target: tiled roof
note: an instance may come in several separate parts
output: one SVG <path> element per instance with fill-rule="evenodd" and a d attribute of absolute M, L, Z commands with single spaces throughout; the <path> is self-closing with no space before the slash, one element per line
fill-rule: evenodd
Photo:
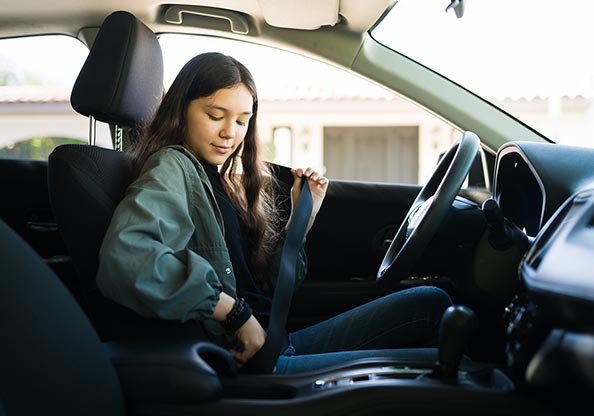
<path fill-rule="evenodd" d="M 401 100 L 401 98 L 379 87 L 371 86 L 372 87 L 351 84 L 343 86 L 316 84 L 301 84 L 297 85 L 288 83 L 280 85 L 266 86 L 259 89 L 260 101 L 275 102 L 321 102 L 372 101 L 376 102 Z M 41 86 L 0 86 L 0 104 L 32 104 L 69 103 L 70 97 L 70 89 L 63 87 Z M 494 98 L 494 102 L 537 102 L 546 100 L 550 97 L 536 95 L 532 96 L 513 97 L 505 96 Z M 586 100 L 591 98 L 584 95 L 577 94 L 575 95 L 565 95 L 561 98 L 571 100 Z"/>
<path fill-rule="evenodd" d="M 28 103 L 32 104 L 37 103 L 69 103 L 70 97 L 70 90 L 66 88 L 62 87 L 34 86 L 0 86 L 0 104 L 15 104 Z"/>
<path fill-rule="evenodd" d="M 359 88 L 345 89 L 339 89 L 334 86 L 312 85 L 276 85 L 271 88 L 260 88 L 259 93 L 260 101 L 277 102 L 300 101 L 388 101 L 400 99 L 393 94 L 378 88 L 364 89 Z M 31 103 L 68 103 L 70 98 L 70 89 L 62 87 L 32 86 L 0 86 L 0 104 Z"/>

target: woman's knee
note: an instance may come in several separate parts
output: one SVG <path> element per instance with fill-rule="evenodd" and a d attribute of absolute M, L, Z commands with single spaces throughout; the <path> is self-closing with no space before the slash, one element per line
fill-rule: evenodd
<path fill-rule="evenodd" d="M 423 310 L 429 313 L 433 319 L 438 321 L 445 310 L 448 307 L 452 305 L 452 301 L 447 292 L 440 288 L 433 286 L 421 286 L 410 289 L 407 289 L 415 305 L 415 309 L 419 310 Z"/>
<path fill-rule="evenodd" d="M 422 286 L 417 288 L 418 289 L 423 292 L 424 295 L 434 303 L 441 305 L 445 308 L 444 309 L 451 305 L 452 305 L 452 301 L 450 297 L 447 292 L 440 288 L 435 286 Z"/>
<path fill-rule="evenodd" d="M 440 288 L 433 286 L 423 286 L 416 288 L 421 292 L 417 295 L 423 298 L 428 310 L 432 312 L 436 321 L 440 320 L 443 313 L 448 307 L 452 305 L 452 301 L 450 297 L 447 292 Z"/>
<path fill-rule="evenodd" d="M 400 312 L 404 308 L 410 308 L 410 310 L 427 312 L 437 316 L 438 320 L 446 308 L 452 304 L 450 296 L 443 290 L 434 286 L 418 286 L 420 287 L 411 288 L 396 292 L 389 295 L 384 299 L 391 305 L 390 307 Z"/>

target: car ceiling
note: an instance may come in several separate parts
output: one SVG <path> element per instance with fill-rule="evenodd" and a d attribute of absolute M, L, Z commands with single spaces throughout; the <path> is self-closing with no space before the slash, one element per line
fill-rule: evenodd
<path fill-rule="evenodd" d="M 0 37 L 20 36 L 24 34 L 63 33 L 76 36 L 82 27 L 98 27 L 107 15 L 116 10 L 126 10 L 134 14 L 157 32 L 166 31 L 177 31 L 174 26 L 163 21 L 163 17 L 166 7 L 172 5 L 209 7 L 226 9 L 246 14 L 251 18 L 256 34 L 265 33 L 268 27 L 291 26 L 290 29 L 315 30 L 319 26 L 328 31 L 330 26 L 335 23 L 334 30 L 345 30 L 355 33 L 362 33 L 369 29 L 387 8 L 392 4 L 394 0 L 367 0 L 363 2 L 356 0 L 303 0 L 296 2 L 292 0 L 219 0 L 166 2 L 155 0 L 134 0 L 124 4 L 119 0 L 57 0 L 49 2 L 40 2 L 36 0 L 0 0 Z"/>

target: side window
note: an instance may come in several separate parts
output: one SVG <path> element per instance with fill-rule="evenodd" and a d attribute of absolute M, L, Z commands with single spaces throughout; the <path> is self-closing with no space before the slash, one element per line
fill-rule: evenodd
<path fill-rule="evenodd" d="M 70 105 L 70 94 L 75 80 L 88 54 L 88 49 L 77 39 L 60 35 L 5 39 L 0 39 L 0 158 L 45 160 L 55 146 L 66 143 L 87 143 L 89 134 L 89 123 L 87 118 L 75 112 Z M 98 137 L 103 137 L 101 145 L 112 147 L 107 127 L 97 127 L 106 131 L 97 133 Z"/>
<path fill-rule="evenodd" d="M 302 167 L 311 166 L 322 171 L 331 179 L 337 179 L 418 184 L 425 184 L 440 157 L 460 135 L 459 131 L 435 116 L 393 93 L 363 79 L 332 66 L 304 57 L 270 48 L 228 40 L 196 36 L 167 34 L 160 37 L 165 61 L 165 82 L 168 87 L 182 66 L 198 52 L 218 51 L 234 57 L 247 66 L 255 77 L 259 96 L 259 133 L 266 156 L 273 162 L 287 166 Z"/>

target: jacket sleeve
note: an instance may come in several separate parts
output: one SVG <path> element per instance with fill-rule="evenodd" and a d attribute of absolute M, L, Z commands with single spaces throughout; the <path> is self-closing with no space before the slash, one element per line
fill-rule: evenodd
<path fill-rule="evenodd" d="M 174 157 L 152 159 L 147 162 L 140 177 L 129 187 L 126 196 L 116 209 L 103 241 L 97 278 L 98 287 L 105 296 L 134 310 L 144 316 L 183 321 L 210 317 L 218 301 L 222 286 L 216 272 L 207 260 L 186 247 L 194 232 L 194 225 L 191 218 L 188 198 L 189 192 L 187 179 L 180 162 Z"/>

